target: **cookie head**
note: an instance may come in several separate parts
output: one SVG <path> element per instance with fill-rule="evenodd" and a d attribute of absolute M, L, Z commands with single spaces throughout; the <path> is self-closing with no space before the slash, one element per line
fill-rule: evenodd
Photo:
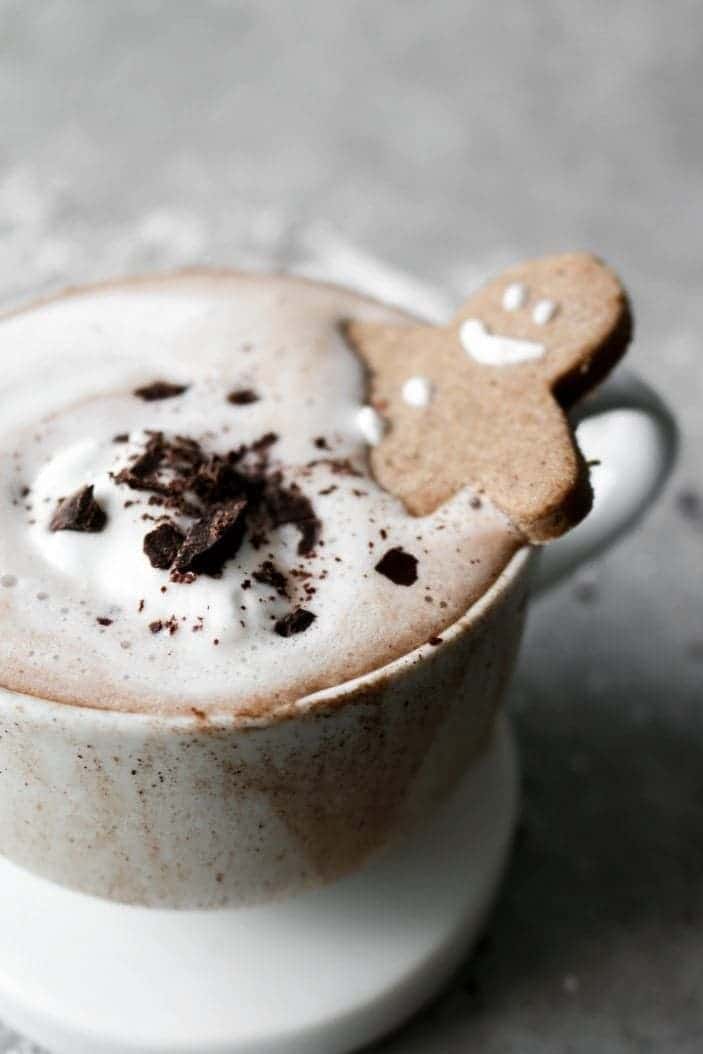
<path fill-rule="evenodd" d="M 448 326 L 397 326 L 350 322 L 345 326 L 346 337 L 368 367 L 370 405 L 378 418 L 370 464 L 380 485 L 401 499 L 412 514 L 425 516 L 466 485 L 486 494 L 532 542 L 542 542 L 561 534 L 584 518 L 592 503 L 588 470 L 578 450 L 566 414 L 572 405 L 601 380 L 622 355 L 631 336 L 631 318 L 625 293 L 615 274 L 595 257 L 584 253 L 572 253 L 529 261 L 510 269 L 473 294 Z"/>

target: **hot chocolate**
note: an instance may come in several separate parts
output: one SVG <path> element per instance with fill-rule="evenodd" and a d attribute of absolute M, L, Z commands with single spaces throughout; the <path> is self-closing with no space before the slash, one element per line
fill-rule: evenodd
<path fill-rule="evenodd" d="M 198 274 L 115 283 L 58 297 L 0 321 L 0 523 L 0 854 L 75 889 L 131 903 L 200 908 L 261 902 L 328 881 L 359 867 L 371 852 L 427 819 L 486 747 L 517 652 L 529 587 L 530 543 L 557 537 L 583 518 L 591 502 L 588 466 L 576 448 L 566 412 L 622 355 L 630 332 L 627 298 L 612 271 L 585 253 L 518 264 L 475 293 L 448 324 L 433 328 L 351 292 L 289 278 Z M 640 498 L 622 504 L 614 520 L 627 523 Z"/>
<path fill-rule="evenodd" d="M 63 296 L 5 319 L 0 326 L 3 408 L 0 465 L 0 677 L 3 687 L 57 701 L 124 711 L 207 713 L 226 711 L 262 717 L 316 690 L 331 687 L 382 666 L 425 642 L 440 643 L 441 633 L 493 584 L 523 539 L 491 502 L 465 488 L 428 515 L 415 516 L 373 480 L 368 450 L 383 437 L 384 420 L 369 404 L 364 366 L 341 332 L 344 320 L 390 324 L 410 321 L 404 314 L 344 290 L 290 278 L 195 274 L 114 284 Z M 406 393 L 410 406 L 429 394 L 417 384 Z"/>

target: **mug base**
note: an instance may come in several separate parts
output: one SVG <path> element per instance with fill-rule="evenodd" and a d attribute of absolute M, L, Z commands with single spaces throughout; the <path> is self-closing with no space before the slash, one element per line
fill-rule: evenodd
<path fill-rule="evenodd" d="M 197 912 L 127 907 L 66 890 L 0 859 L 0 1018 L 56 1054 L 286 1054 L 349 1054 L 400 1024 L 439 990 L 479 936 L 507 860 L 517 812 L 517 767 L 510 725 L 501 719 L 492 746 L 426 827 L 375 857 L 363 870 L 326 887 L 277 903 L 251 908 Z"/>

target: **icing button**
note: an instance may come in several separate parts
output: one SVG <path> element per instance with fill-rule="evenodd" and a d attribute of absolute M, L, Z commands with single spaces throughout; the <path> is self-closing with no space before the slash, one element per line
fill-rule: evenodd
<path fill-rule="evenodd" d="M 369 445 L 375 446 L 379 444 L 383 438 L 386 430 L 386 423 L 379 413 L 372 406 L 363 406 L 358 411 L 356 417 L 356 423 L 359 430 Z"/>
<path fill-rule="evenodd" d="M 409 405 L 420 408 L 425 407 L 430 403 L 433 392 L 433 386 L 431 382 L 428 378 L 420 376 L 416 376 L 408 379 L 404 384 L 402 388 L 402 396 L 405 402 Z"/>

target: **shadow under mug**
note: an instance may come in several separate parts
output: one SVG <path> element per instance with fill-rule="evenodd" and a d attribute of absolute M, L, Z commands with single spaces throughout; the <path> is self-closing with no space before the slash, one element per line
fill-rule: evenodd
<path fill-rule="evenodd" d="M 165 907 L 202 908 L 262 902 L 329 881 L 360 866 L 370 853 L 428 817 L 486 746 L 518 651 L 528 594 L 550 586 L 625 532 L 654 500 L 672 465 L 676 446 L 675 422 L 654 392 L 630 374 L 619 373 L 580 409 L 580 439 L 587 459 L 594 461 L 595 504 L 588 520 L 533 559 L 535 550 L 521 549 L 486 594 L 443 634 L 440 646 L 426 644 L 386 666 L 340 686 L 315 693 L 262 721 L 247 720 L 222 712 L 203 721 L 193 717 L 125 713 L 60 704 L 0 689 L 0 853 L 34 872 L 72 888 L 122 902 Z"/>

